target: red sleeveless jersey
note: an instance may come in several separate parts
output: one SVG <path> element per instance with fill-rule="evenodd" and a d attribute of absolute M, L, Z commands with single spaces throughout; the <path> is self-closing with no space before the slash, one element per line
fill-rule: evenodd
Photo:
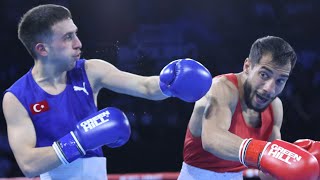
<path fill-rule="evenodd" d="M 246 169 L 240 162 L 224 160 L 206 151 L 202 148 L 202 144 L 201 137 L 193 137 L 188 127 L 185 138 L 183 155 L 185 163 L 199 168 L 213 171 L 218 172 L 237 172 Z M 242 114 L 242 109 L 240 104 L 240 100 L 238 100 L 237 106 L 232 118 L 231 127 L 230 125 L 229 131 L 234 134 L 242 138 L 252 138 L 267 141 L 271 135 L 273 124 L 273 117 L 272 108 L 270 104 L 267 109 L 262 112 L 261 116 L 262 120 L 262 124 L 260 128 L 255 128 L 249 127 L 246 123 Z M 237 78 L 235 74 L 226 74 L 222 76 L 224 76 L 230 81 L 238 88 L 238 82 Z"/>

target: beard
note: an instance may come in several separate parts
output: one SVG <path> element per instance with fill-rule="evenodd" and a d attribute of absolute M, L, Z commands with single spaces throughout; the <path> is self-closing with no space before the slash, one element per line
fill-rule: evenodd
<path fill-rule="evenodd" d="M 254 106 L 252 102 L 253 100 L 253 93 L 257 93 L 252 91 L 254 90 L 253 89 L 251 83 L 250 85 L 247 79 L 244 84 L 244 99 L 247 106 L 249 108 L 260 113 L 264 111 L 275 98 L 274 96 L 271 101 L 264 106 L 262 107 L 258 107 Z"/>

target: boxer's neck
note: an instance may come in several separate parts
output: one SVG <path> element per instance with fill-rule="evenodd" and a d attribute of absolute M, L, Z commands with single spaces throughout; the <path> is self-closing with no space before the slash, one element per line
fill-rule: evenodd
<path fill-rule="evenodd" d="M 35 65 L 32 69 L 32 74 L 33 78 L 38 85 L 46 92 L 50 94 L 55 95 L 61 93 L 66 88 L 67 76 L 67 72 L 66 71 L 64 72 L 54 71 L 53 69 L 47 70 L 50 68 L 43 68 L 43 66 L 35 64 Z"/>

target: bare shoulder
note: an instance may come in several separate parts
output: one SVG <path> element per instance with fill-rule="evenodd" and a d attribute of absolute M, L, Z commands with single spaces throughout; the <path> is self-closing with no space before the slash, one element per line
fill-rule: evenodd
<path fill-rule="evenodd" d="M 8 103 L 9 102 L 11 101 L 9 100 L 14 100 L 17 98 L 10 92 L 6 92 L 4 95 L 3 100 L 2 101 L 3 105 Z"/>
<path fill-rule="evenodd" d="M 3 110 L 7 112 L 8 111 L 17 104 L 19 103 L 19 101 L 16 97 L 15 95 L 14 95 L 10 92 L 6 92 L 4 95 L 2 102 L 2 106 Z"/>
<path fill-rule="evenodd" d="M 98 75 L 102 73 L 109 72 L 107 71 L 111 72 L 118 69 L 115 66 L 108 62 L 100 59 L 90 59 L 85 62 L 85 68 L 87 73 L 89 73 L 89 75 Z"/>
<path fill-rule="evenodd" d="M 280 98 L 276 97 L 272 102 L 272 106 L 273 108 L 277 108 L 281 107 L 282 109 L 282 102 Z"/>
<path fill-rule="evenodd" d="M 217 85 L 228 88 L 231 90 L 237 90 L 236 86 L 229 80 L 224 76 L 220 76 L 218 77 L 214 77 L 212 82 Z"/>
<path fill-rule="evenodd" d="M 90 59 L 85 62 L 85 68 L 89 81 L 94 92 L 98 92 L 102 87 L 102 83 L 109 84 L 112 79 L 116 79 L 120 71 L 113 65 L 110 63 L 100 59 Z M 114 78 L 108 78 L 112 76 Z"/>
<path fill-rule="evenodd" d="M 238 101 L 239 95 L 237 87 L 225 77 L 224 76 L 214 77 L 210 89 L 205 96 L 195 103 L 195 111 L 200 108 L 199 112 L 203 112 L 204 108 L 207 107 L 213 107 L 217 108 L 217 107 L 221 108 L 228 107 L 232 109 L 235 107 Z"/>
<path fill-rule="evenodd" d="M 281 116 L 283 112 L 283 108 L 282 101 L 280 99 L 280 97 L 279 99 L 278 97 L 274 99 L 271 104 L 273 113 L 274 115 L 278 116 L 280 114 Z"/>
<path fill-rule="evenodd" d="M 230 81 L 225 77 L 223 76 L 219 76 L 221 77 L 217 77 L 213 78 L 212 85 L 210 89 L 207 97 L 210 102 L 225 103 L 225 105 L 227 105 L 231 106 L 238 101 L 239 95 L 239 93 L 237 87 Z"/>
<path fill-rule="evenodd" d="M 27 111 L 16 97 L 15 95 L 10 92 L 6 92 L 3 98 L 2 104 L 3 112 L 5 116 L 5 118 L 8 124 L 13 123 L 13 122 L 18 120 L 20 116 L 21 117 L 25 117 L 29 115 L 28 114 Z"/>
<path fill-rule="evenodd" d="M 100 59 L 90 59 L 86 60 L 86 63 L 85 63 L 87 67 L 88 65 L 91 66 L 98 66 L 104 64 L 102 65 L 107 65 L 114 66 L 110 64 L 112 63 L 110 63 L 104 60 Z"/>

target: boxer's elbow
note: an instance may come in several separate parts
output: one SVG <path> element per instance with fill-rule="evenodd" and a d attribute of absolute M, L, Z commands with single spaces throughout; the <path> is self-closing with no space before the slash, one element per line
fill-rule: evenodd
<path fill-rule="evenodd" d="M 22 164 L 24 165 L 20 165 L 20 168 L 25 177 L 29 178 L 33 178 L 34 177 L 39 176 L 39 174 L 41 173 L 37 172 L 36 168 L 29 164 Z"/>
<path fill-rule="evenodd" d="M 30 178 L 38 176 L 43 172 L 40 172 L 42 168 L 43 167 L 37 167 L 38 162 L 36 165 L 35 163 L 36 161 L 32 159 L 27 158 L 29 159 L 25 159 L 18 161 L 18 164 L 21 171 L 24 175 L 26 177 Z"/>
<path fill-rule="evenodd" d="M 38 174 L 31 172 L 24 172 L 22 173 L 26 176 L 25 177 L 29 178 L 33 178 L 37 176 L 38 176 Z"/>

